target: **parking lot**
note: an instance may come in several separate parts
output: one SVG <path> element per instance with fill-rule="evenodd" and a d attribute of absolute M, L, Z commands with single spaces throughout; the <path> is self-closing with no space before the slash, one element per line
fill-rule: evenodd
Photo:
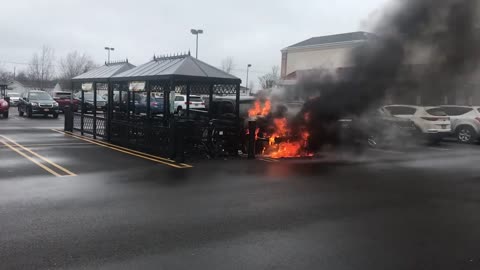
<path fill-rule="evenodd" d="M 412 145 L 406 148 L 382 149 L 367 149 L 361 154 L 325 152 L 314 158 L 279 160 L 260 157 L 256 160 L 206 160 L 182 164 L 120 148 L 74 134 L 62 133 L 63 118 L 25 118 L 12 111 L 10 119 L 0 119 L 0 251 L 3 269 L 88 269 L 92 268 L 113 269 L 178 269 L 231 269 L 234 264 L 239 269 L 356 269 L 414 269 L 421 265 L 423 269 L 479 269 L 478 244 L 480 237 L 480 220 L 476 214 L 479 210 L 480 146 L 447 141 L 434 146 Z"/>

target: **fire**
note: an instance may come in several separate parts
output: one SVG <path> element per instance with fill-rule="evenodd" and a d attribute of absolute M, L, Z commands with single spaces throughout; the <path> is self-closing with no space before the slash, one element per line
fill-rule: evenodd
<path fill-rule="evenodd" d="M 249 118 L 250 117 L 262 116 L 266 116 L 270 113 L 271 109 L 271 104 L 270 100 L 267 99 L 264 103 L 262 108 L 261 100 L 256 100 L 253 107 L 248 111 Z"/>
<path fill-rule="evenodd" d="M 308 156 L 309 154 L 304 151 L 307 145 L 309 134 L 306 130 L 302 132 L 300 138 L 296 139 L 291 139 L 292 133 L 288 125 L 288 120 L 285 118 L 277 118 L 273 120 L 274 132 L 270 135 L 268 148 L 263 152 L 267 155 L 272 158 L 282 158 L 295 157 Z"/>
<path fill-rule="evenodd" d="M 306 149 L 310 135 L 306 130 L 302 129 L 301 132 L 292 132 L 290 125 L 287 118 L 266 118 L 269 122 L 268 130 L 262 130 L 262 138 L 265 144 L 262 150 L 263 155 L 273 158 L 286 158 L 293 157 L 312 156 Z M 261 116 L 266 117 L 271 116 L 271 101 L 268 99 L 263 102 L 257 99 L 251 109 L 248 111 L 249 117 L 254 117 Z M 303 116 L 305 122 L 308 123 L 310 119 L 310 115 L 306 112 Z M 258 140 L 260 130 L 258 127 L 255 136 Z"/>
<path fill-rule="evenodd" d="M 264 108 L 262 110 L 261 115 L 264 116 L 268 115 L 270 113 L 271 109 L 271 104 L 270 100 L 267 99 L 264 104 Z"/>

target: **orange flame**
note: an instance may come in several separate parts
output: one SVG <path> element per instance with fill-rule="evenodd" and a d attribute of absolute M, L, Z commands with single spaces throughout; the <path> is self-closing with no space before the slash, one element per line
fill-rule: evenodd
<path fill-rule="evenodd" d="M 264 108 L 262 110 L 261 115 L 264 116 L 268 115 L 270 113 L 271 109 L 271 104 L 270 100 L 267 99 L 264 104 Z"/>
<path fill-rule="evenodd" d="M 307 131 L 302 132 L 299 140 L 295 141 L 291 141 L 279 142 L 277 145 L 277 139 L 287 138 L 291 135 L 291 131 L 288 126 L 288 122 L 286 118 L 279 118 L 273 120 L 274 124 L 274 133 L 270 135 L 269 142 L 269 146 L 266 151 L 268 156 L 272 158 L 281 158 L 298 157 L 310 155 L 307 153 L 303 153 L 310 135 Z"/>
<path fill-rule="evenodd" d="M 311 156 L 311 154 L 306 151 L 307 143 L 310 135 L 307 131 L 303 131 L 294 139 L 291 138 L 292 134 L 287 118 L 274 118 L 270 127 L 270 134 L 266 134 L 268 138 L 268 144 L 263 148 L 262 153 L 264 155 L 273 158 L 287 158 L 294 157 Z M 248 111 L 249 117 L 266 116 L 270 114 L 271 110 L 271 101 L 267 99 L 263 104 L 260 100 L 256 100 L 252 108 Z M 304 113 L 304 119 L 307 124 L 310 120 L 310 113 Z M 259 129 L 256 129 L 256 138 L 258 138 Z"/>
<path fill-rule="evenodd" d="M 262 108 L 261 100 L 256 100 L 253 107 L 249 109 L 248 113 L 249 117 L 263 116 L 267 116 L 270 113 L 271 109 L 271 104 L 270 100 L 267 99 L 264 103 Z"/>

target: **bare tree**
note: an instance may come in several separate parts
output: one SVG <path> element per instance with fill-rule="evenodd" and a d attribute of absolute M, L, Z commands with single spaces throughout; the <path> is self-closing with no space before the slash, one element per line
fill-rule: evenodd
<path fill-rule="evenodd" d="M 91 57 L 85 53 L 81 54 L 76 51 L 68 53 L 65 57 L 60 60 L 60 78 L 64 80 L 68 80 L 81 74 L 86 72 L 95 67 L 95 65 Z"/>
<path fill-rule="evenodd" d="M 53 48 L 44 45 L 40 53 L 41 54 L 35 53 L 30 61 L 27 74 L 29 80 L 37 84 L 40 89 L 43 89 L 48 81 L 52 79 L 55 71 L 54 64 L 54 52 Z"/>
<path fill-rule="evenodd" d="M 230 74 L 235 67 L 235 65 L 233 57 L 228 57 L 223 60 L 222 59 L 222 64 L 221 66 L 222 70 Z"/>
<path fill-rule="evenodd" d="M 273 87 L 279 79 L 279 67 L 277 66 L 273 66 L 271 72 L 259 77 L 259 82 L 262 89 L 268 89 Z"/>
<path fill-rule="evenodd" d="M 14 79 L 13 73 L 6 70 L 0 66 L 0 81 L 2 81 L 6 82 L 10 81 Z"/>
<path fill-rule="evenodd" d="M 15 80 L 22 82 L 28 81 L 28 77 L 25 71 L 22 70 L 20 71 L 16 74 L 16 76 Z"/>

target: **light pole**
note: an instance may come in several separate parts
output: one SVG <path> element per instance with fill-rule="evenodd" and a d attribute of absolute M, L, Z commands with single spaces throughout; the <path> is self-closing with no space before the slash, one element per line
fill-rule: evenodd
<path fill-rule="evenodd" d="M 196 57 L 198 60 L 198 36 L 199 34 L 203 34 L 203 30 L 199 29 L 191 29 L 191 33 L 194 35 L 196 35 Z"/>
<path fill-rule="evenodd" d="M 246 84 L 246 89 L 248 92 L 249 88 L 248 90 L 248 86 L 249 80 L 248 82 L 249 78 L 248 80 L 249 72 L 249 68 L 253 65 L 249 64 L 247 66 Z"/>
<path fill-rule="evenodd" d="M 105 50 L 109 51 L 108 52 L 108 62 L 106 63 L 110 63 L 110 51 L 114 51 L 114 48 L 109 47 L 105 47 Z"/>

